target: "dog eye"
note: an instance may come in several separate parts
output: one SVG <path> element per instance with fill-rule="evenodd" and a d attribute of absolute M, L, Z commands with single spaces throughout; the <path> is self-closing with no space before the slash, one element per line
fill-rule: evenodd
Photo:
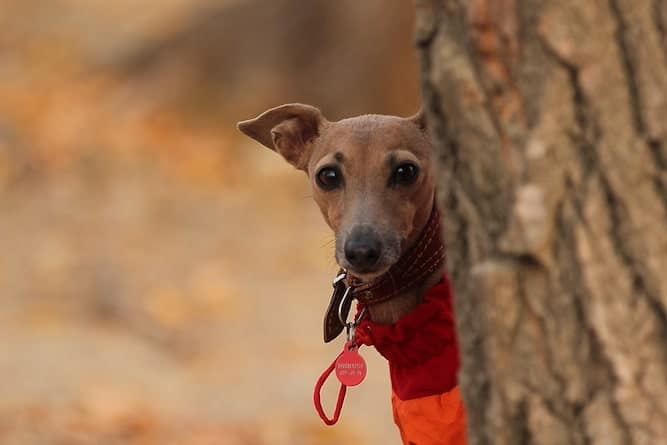
<path fill-rule="evenodd" d="M 341 185 L 342 179 L 342 175 L 339 169 L 335 167 L 322 167 L 318 172 L 316 176 L 316 181 L 319 187 L 324 190 L 329 191 L 337 188 Z"/>
<path fill-rule="evenodd" d="M 416 179 L 419 171 L 418 167 L 411 163 L 403 163 L 396 167 L 392 174 L 391 181 L 390 181 L 392 185 L 409 185 L 413 183 Z"/>

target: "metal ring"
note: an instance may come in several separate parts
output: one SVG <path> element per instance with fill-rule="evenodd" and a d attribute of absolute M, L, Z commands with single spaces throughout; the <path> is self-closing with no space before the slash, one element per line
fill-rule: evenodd
<path fill-rule="evenodd" d="M 355 327 L 360 323 L 364 316 L 366 312 L 366 306 L 363 306 L 361 310 L 356 318 L 353 323 L 354 328 Z"/>
<path fill-rule="evenodd" d="M 355 338 L 355 332 L 356 326 L 354 323 L 350 323 L 346 325 L 346 333 L 347 341 L 350 342 L 354 342 Z"/>
<path fill-rule="evenodd" d="M 344 271 L 338 275 L 333 279 L 332 284 L 334 287 L 341 281 L 346 278 L 347 273 L 348 272 Z"/>
<path fill-rule="evenodd" d="M 350 294 L 352 288 L 351 287 L 347 287 L 343 296 L 339 304 L 338 311 L 338 317 L 342 325 L 346 325 L 347 324 L 347 320 L 342 318 L 344 317 L 342 315 L 343 307 Z"/>

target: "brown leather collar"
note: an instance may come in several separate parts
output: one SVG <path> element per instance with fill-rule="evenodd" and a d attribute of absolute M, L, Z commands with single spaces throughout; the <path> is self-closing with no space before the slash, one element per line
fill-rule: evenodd
<path fill-rule="evenodd" d="M 386 273 L 369 282 L 363 282 L 359 279 L 349 274 L 344 275 L 345 279 L 334 280 L 334 290 L 324 318 L 324 341 L 329 342 L 338 336 L 345 327 L 344 321 L 347 316 L 354 298 L 362 305 L 368 306 L 387 301 L 416 287 L 420 284 L 443 264 L 445 255 L 445 248 L 441 238 L 440 217 L 437 209 L 434 205 L 431 215 L 418 240 Z M 337 276 L 346 273 L 342 269 Z M 349 295 L 345 296 L 347 290 Z"/>

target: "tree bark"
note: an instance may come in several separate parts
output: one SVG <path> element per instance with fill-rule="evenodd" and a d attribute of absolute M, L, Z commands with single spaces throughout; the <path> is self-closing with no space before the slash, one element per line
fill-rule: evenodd
<path fill-rule="evenodd" d="M 462 353 L 461 385 L 467 409 L 470 444 L 667 444 L 667 0 L 417 0 L 417 42 L 420 52 L 425 105 L 439 160 L 439 199 L 443 214 L 449 269 L 455 283 L 457 321 Z"/>

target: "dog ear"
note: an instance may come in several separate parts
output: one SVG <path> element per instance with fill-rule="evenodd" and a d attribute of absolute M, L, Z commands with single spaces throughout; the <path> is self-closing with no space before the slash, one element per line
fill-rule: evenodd
<path fill-rule="evenodd" d="M 407 118 L 408 120 L 418 127 L 421 131 L 426 131 L 427 128 L 426 115 L 424 111 L 423 106 L 416 114 Z"/>
<path fill-rule="evenodd" d="M 295 103 L 272 108 L 253 119 L 242 121 L 237 124 L 238 129 L 248 136 L 256 140 L 267 147 L 278 152 L 291 164 L 297 168 L 305 171 L 310 154 L 310 148 L 312 140 L 319 136 L 320 132 L 326 121 L 319 109 L 313 106 Z"/>

